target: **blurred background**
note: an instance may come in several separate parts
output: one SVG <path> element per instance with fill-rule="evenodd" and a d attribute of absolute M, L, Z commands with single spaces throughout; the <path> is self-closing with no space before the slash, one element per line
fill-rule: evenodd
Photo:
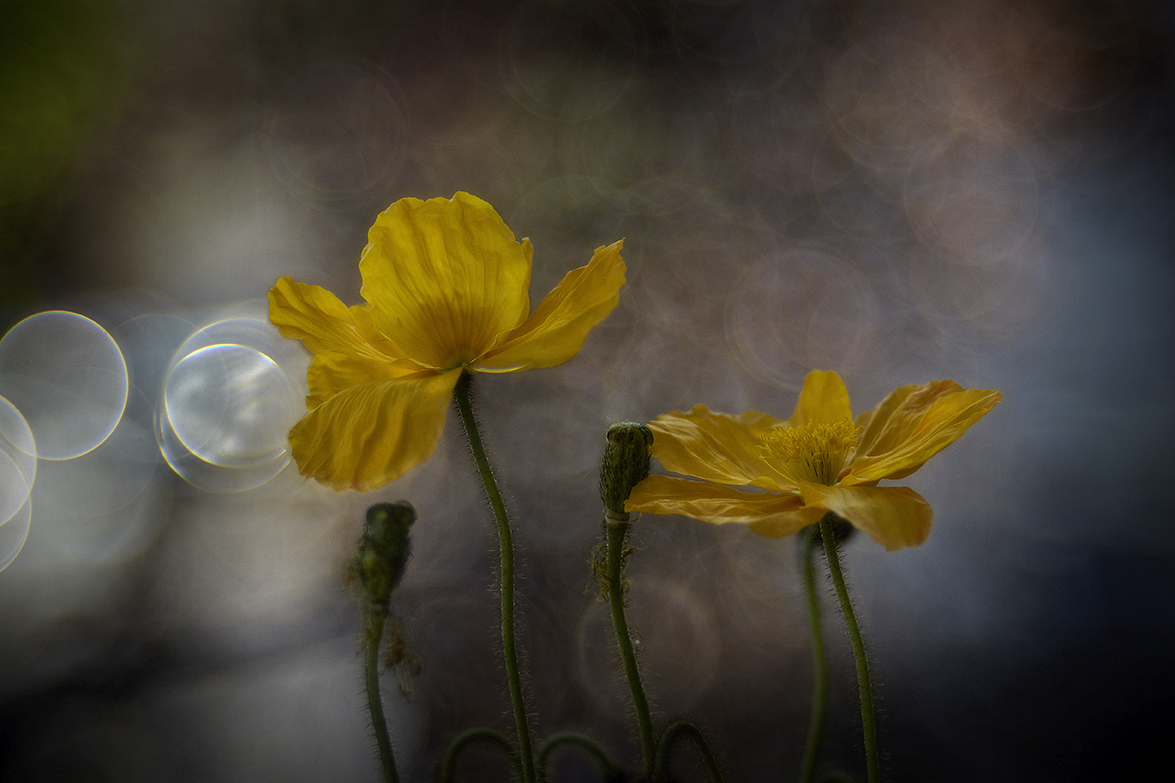
<path fill-rule="evenodd" d="M 397 198 L 478 194 L 535 246 L 532 303 L 600 246 L 624 237 L 629 279 L 618 307 L 573 361 L 552 370 L 478 379 L 479 414 L 517 527 L 522 647 L 536 735 L 585 730 L 632 770 L 640 756 L 606 610 L 590 585 L 589 552 L 601 535 L 596 473 L 608 424 L 695 406 L 787 416 L 810 368 L 838 370 L 859 412 L 898 386 L 943 378 L 1004 392 L 1004 403 L 908 481 L 936 507 L 936 526 L 924 546 L 891 554 L 859 536 L 845 554 L 877 681 L 885 778 L 897 781 L 1103 781 L 1149 772 L 1175 729 L 1172 401 L 1175 13 L 1162 0 L 631 0 L 506 2 L 386 0 L 4 0 L 0 5 L 0 335 L 4 454 L 0 571 L 0 779 L 7 781 L 377 781 L 363 693 L 357 614 L 342 577 L 368 504 L 406 497 L 418 508 L 413 560 L 394 601 L 425 668 L 405 697 L 389 675 L 384 696 L 404 779 L 427 780 L 448 740 L 472 725 L 511 728 L 499 654 L 493 522 L 453 415 L 434 458 L 380 491 L 337 493 L 300 478 L 284 451 L 284 432 L 299 417 L 307 355 L 265 324 L 267 290 L 284 274 L 360 302 L 357 262 L 375 215 Z M 793 780 L 799 768 L 813 674 L 795 542 L 673 517 L 642 517 L 635 527 L 630 611 L 658 724 L 691 716 L 717 746 L 728 781 Z M 865 777 L 852 658 L 830 595 L 824 596 L 833 685 L 823 763 Z M 506 780 L 500 757 L 471 750 L 459 780 Z M 555 780 L 599 780 L 593 766 L 569 752 L 556 757 Z M 672 763 L 683 781 L 705 776 L 684 748 Z M 19 456 L 30 431 L 42 458 Z"/>

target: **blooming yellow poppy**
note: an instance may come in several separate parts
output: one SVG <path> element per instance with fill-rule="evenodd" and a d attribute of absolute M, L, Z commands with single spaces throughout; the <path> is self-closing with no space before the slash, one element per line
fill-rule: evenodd
<path fill-rule="evenodd" d="M 649 425 L 654 435 L 652 453 L 666 469 L 715 484 L 654 474 L 634 487 L 625 510 L 684 515 L 715 524 L 741 523 L 763 536 L 780 537 L 817 523 L 827 512 L 834 512 L 890 551 L 920 544 L 928 537 L 932 520 L 931 506 L 919 495 L 906 487 L 876 486 L 881 479 L 904 479 L 956 439 L 1003 398 L 999 390 L 965 389 L 950 380 L 900 387 L 873 409 L 853 419 L 846 386 L 835 372 L 813 371 L 805 379 L 794 413 L 784 422 L 753 410 L 737 416 L 711 412 L 700 404 L 688 413 L 676 411 L 663 415 Z M 754 486 L 767 491 L 753 494 L 729 486 Z"/>
<path fill-rule="evenodd" d="M 314 356 L 308 372 L 308 413 L 289 433 L 292 453 L 301 473 L 334 488 L 368 490 L 387 483 L 428 458 L 435 450 L 455 385 L 463 371 L 501 373 L 556 366 L 576 356 L 588 332 L 615 308 L 625 277 L 620 241 L 596 249 L 588 265 L 572 270 L 531 312 L 528 297 L 533 252 L 529 240 L 518 241 L 489 203 L 461 191 L 449 199 L 401 199 L 377 217 L 359 263 L 365 304 L 347 307 L 331 291 L 281 278 L 269 293 L 271 319 L 284 336 L 301 340 Z"/>

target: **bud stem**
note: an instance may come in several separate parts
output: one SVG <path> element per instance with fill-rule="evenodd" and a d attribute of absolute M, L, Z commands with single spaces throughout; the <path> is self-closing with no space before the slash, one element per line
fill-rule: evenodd
<path fill-rule="evenodd" d="M 348 585 L 357 585 L 357 598 L 366 622 L 364 636 L 366 689 L 373 730 L 376 738 L 385 783 L 400 783 L 382 706 L 379 681 L 379 655 L 392 592 L 403 576 L 410 553 L 409 529 L 417 517 L 415 510 L 407 501 L 375 504 L 367 510 L 362 534 L 355 552 L 348 563 L 346 570 Z"/>
<path fill-rule="evenodd" d="M 625 613 L 625 593 L 622 573 L 623 565 L 623 556 L 629 525 L 627 512 L 623 516 L 627 519 L 620 521 L 614 512 L 609 512 L 605 521 L 607 540 L 607 587 L 616 639 L 637 718 L 646 779 L 652 779 L 655 753 L 655 746 L 650 709 L 643 686 Z"/>
<path fill-rule="evenodd" d="M 365 638 L 365 673 L 366 687 L 373 728 L 377 742 L 385 783 L 400 783 L 389 735 L 382 707 L 379 682 L 379 650 L 383 632 L 386 614 L 386 607 L 372 603 L 369 609 L 367 627 Z"/>
<path fill-rule="evenodd" d="M 653 434 L 646 425 L 629 422 L 620 422 L 609 426 L 600 477 L 600 495 L 604 505 L 606 542 L 606 551 L 602 577 L 602 590 L 608 595 L 618 648 L 631 694 L 636 715 L 644 765 L 644 780 L 652 780 L 656 761 L 656 747 L 649 704 L 643 687 L 625 611 L 625 583 L 623 575 L 627 534 L 630 526 L 630 515 L 624 508 L 633 488 L 650 473 Z"/>
<path fill-rule="evenodd" d="M 821 535 L 818 529 L 805 528 L 802 532 L 801 559 L 807 602 L 812 645 L 814 676 L 812 703 L 807 740 L 799 779 L 801 783 L 812 783 L 815 767 L 823 732 L 827 704 L 828 670 L 822 630 L 819 594 L 816 589 L 815 558 L 816 547 L 821 540 Z"/>

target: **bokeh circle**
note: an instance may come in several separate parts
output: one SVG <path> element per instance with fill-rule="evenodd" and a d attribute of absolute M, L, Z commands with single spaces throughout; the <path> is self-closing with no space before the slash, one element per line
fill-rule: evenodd
<path fill-rule="evenodd" d="M 275 476 L 290 461 L 287 433 L 304 412 L 301 388 L 294 380 L 300 357 L 267 321 L 249 318 L 235 318 L 215 322 L 197 331 L 178 349 L 164 378 L 162 398 L 155 418 L 156 437 L 164 457 L 177 473 L 195 486 L 214 491 L 238 491 L 259 486 Z"/>
<path fill-rule="evenodd" d="M 126 364 L 121 350 L 106 330 L 88 317 L 66 311 L 47 311 L 28 317 L 12 328 L 0 342 L 0 393 L 18 409 L 28 423 L 37 444 L 37 457 L 52 460 L 70 459 L 88 453 L 103 443 L 119 423 L 127 403 L 129 385 Z"/>
<path fill-rule="evenodd" d="M 0 525 L 5 524 L 24 506 L 31 493 L 36 474 L 37 460 L 35 441 L 30 427 L 18 409 L 4 397 L 0 397 Z"/>

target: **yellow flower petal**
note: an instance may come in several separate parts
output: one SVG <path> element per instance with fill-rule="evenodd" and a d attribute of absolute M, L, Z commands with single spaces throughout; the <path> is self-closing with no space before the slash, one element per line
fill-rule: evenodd
<path fill-rule="evenodd" d="M 366 307 L 347 307 L 332 293 L 321 287 L 294 282 L 288 277 L 282 277 L 270 291 L 270 318 L 284 336 L 300 340 L 314 355 L 307 377 L 310 392 L 306 405 L 313 409 L 341 391 L 356 385 L 422 374 L 420 365 L 402 357 L 396 346 L 384 338 L 375 328 Z"/>
<path fill-rule="evenodd" d="M 451 369 L 480 356 L 524 320 L 529 309 L 530 243 L 520 243 L 489 204 L 467 193 L 458 193 L 451 199 L 401 199 L 380 214 L 372 228 L 359 266 L 363 279 L 362 295 L 372 306 L 372 317 L 379 330 L 414 360 L 434 368 Z"/>
<path fill-rule="evenodd" d="M 314 354 L 334 352 L 355 354 L 376 361 L 396 361 L 406 369 L 420 369 L 402 361 L 403 355 L 396 346 L 379 334 L 365 309 L 360 307 L 348 308 L 332 293 L 324 288 L 295 282 L 289 276 L 279 279 L 269 293 L 270 319 L 285 337 L 301 340 L 307 349 Z"/>
<path fill-rule="evenodd" d="M 917 546 L 924 542 L 929 534 L 933 517 L 932 508 L 920 495 L 906 487 L 848 487 L 803 483 L 800 488 L 803 505 L 820 511 L 819 516 L 825 511 L 831 511 L 864 532 L 873 540 L 891 551 L 907 546 Z"/>
<path fill-rule="evenodd" d="M 859 421 L 865 428 L 857 453 L 850 463 L 847 475 L 839 482 L 845 486 L 873 482 L 884 478 L 899 479 L 912 474 L 930 458 L 958 439 L 975 422 L 1001 401 L 1003 395 L 997 390 L 963 389 L 952 381 L 941 381 L 921 386 L 905 387 L 896 391 L 878 406 L 871 416 L 863 416 Z"/>
<path fill-rule="evenodd" d="M 766 414 L 752 411 L 736 416 L 712 412 L 699 404 L 688 413 L 677 411 L 662 415 L 648 425 L 654 434 L 652 454 L 669 471 L 725 484 L 762 486 L 769 489 L 778 488 L 777 482 L 765 477 L 772 472 L 763 463 L 762 435 L 768 429 L 781 423 Z"/>
<path fill-rule="evenodd" d="M 794 411 L 786 424 L 796 427 L 834 422 L 853 419 L 848 393 L 844 383 L 837 373 L 825 371 L 812 371 L 806 377 Z"/>
<path fill-rule="evenodd" d="M 332 397 L 354 386 L 381 382 L 388 380 L 404 380 L 437 375 L 435 370 L 425 370 L 410 362 L 393 362 L 385 360 L 374 360 L 359 354 L 329 352 L 315 355 L 307 372 L 307 380 L 310 393 L 307 399 L 307 407 L 312 409 L 324 403 Z"/>
<path fill-rule="evenodd" d="M 856 423 L 862 430 L 857 450 L 858 455 L 877 455 L 890 451 L 904 441 L 937 398 L 946 394 L 962 391 L 962 387 L 950 379 L 925 384 L 904 386 L 893 391 L 871 411 L 864 412 L 858 416 Z"/>
<path fill-rule="evenodd" d="M 664 514 L 679 514 L 714 524 L 734 523 L 747 525 L 754 533 L 775 538 L 794 533 L 806 526 L 818 522 L 823 512 L 806 509 L 796 496 L 771 493 L 750 494 L 722 485 L 698 482 L 678 478 L 655 475 L 642 480 L 633 490 L 625 506 L 626 510 Z"/>
<path fill-rule="evenodd" d="M 354 386 L 332 397 L 311 411 L 291 431 L 289 436 L 292 453 L 301 473 L 337 490 L 352 488 L 363 491 L 386 484 L 427 459 L 435 451 L 459 372 L 411 380 L 391 380 Z"/>
<path fill-rule="evenodd" d="M 625 266 L 620 253 L 623 244 L 621 240 L 611 245 L 597 248 L 588 265 L 570 271 L 505 342 L 491 350 L 475 364 L 475 369 L 485 372 L 503 372 L 555 366 L 569 360 L 578 353 L 589 331 L 602 321 L 615 307 L 619 300 L 619 291 L 625 281 Z"/>

